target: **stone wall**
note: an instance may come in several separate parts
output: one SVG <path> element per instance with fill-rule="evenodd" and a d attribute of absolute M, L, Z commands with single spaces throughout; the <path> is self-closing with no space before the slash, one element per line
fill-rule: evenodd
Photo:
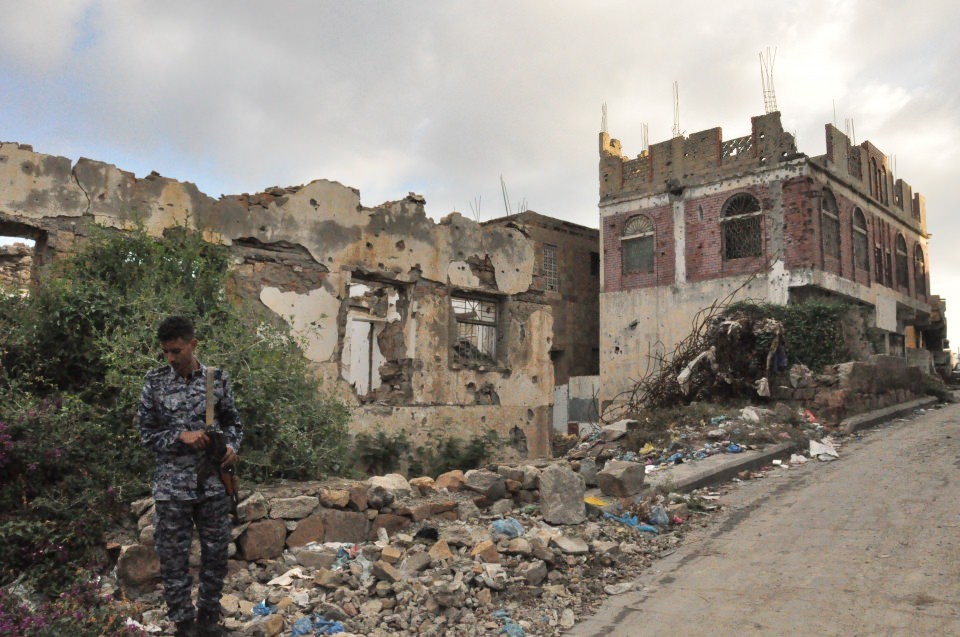
<path fill-rule="evenodd" d="M 25 289 L 30 285 L 33 262 L 33 248 L 23 243 L 15 243 L 11 245 L 0 245 L 0 289 L 19 290 Z"/>

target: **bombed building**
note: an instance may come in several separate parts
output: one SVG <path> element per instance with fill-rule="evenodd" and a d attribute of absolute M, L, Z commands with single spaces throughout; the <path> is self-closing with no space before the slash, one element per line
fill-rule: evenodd
<path fill-rule="evenodd" d="M 927 367 L 944 348 L 942 303 L 930 295 L 925 202 L 904 180 L 894 178 L 885 155 L 869 141 L 856 145 L 834 126 L 826 125 L 826 154 L 815 158 L 798 151 L 793 136 L 783 130 L 779 111 L 752 118 L 750 135 L 724 140 L 720 127 L 654 144 L 634 158 L 623 155 L 620 142 L 602 131 L 599 146 L 600 229 L 602 256 L 600 370 L 603 397 L 614 396 L 648 371 L 649 354 L 657 348 L 669 350 L 689 333 L 696 312 L 740 289 L 739 298 L 784 304 L 811 297 L 838 297 L 862 307 L 872 353 L 899 355 Z"/>
<path fill-rule="evenodd" d="M 24 145 L 3 142 L 0 147 L 0 235 L 31 238 L 36 244 L 28 267 L 33 278 L 43 277 L 44 264 L 75 251 L 94 225 L 122 231 L 140 227 L 155 237 L 175 228 L 188 228 L 231 248 L 235 294 L 270 309 L 304 340 L 306 354 L 328 388 L 353 407 L 352 429 L 356 432 L 377 428 L 407 432 L 415 440 L 438 430 L 464 438 L 494 430 L 524 455 L 548 455 L 553 379 L 552 347 L 553 315 L 549 302 L 534 287 L 536 251 L 530 238 L 517 225 L 481 225 L 454 212 L 437 223 L 426 217 L 423 198 L 415 195 L 372 208 L 362 207 L 358 190 L 321 179 L 305 185 L 213 199 L 192 185 L 152 174 L 143 179 L 102 162 L 43 155 Z"/>

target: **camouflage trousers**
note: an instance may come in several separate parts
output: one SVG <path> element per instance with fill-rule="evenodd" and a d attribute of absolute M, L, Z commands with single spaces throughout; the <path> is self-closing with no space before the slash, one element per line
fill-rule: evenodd
<path fill-rule="evenodd" d="M 160 559 L 162 581 L 169 619 L 175 622 L 193 619 L 195 612 L 191 598 L 192 578 L 189 571 L 189 560 L 194 525 L 199 535 L 201 554 L 197 605 L 199 609 L 219 614 L 223 581 L 227 571 L 228 547 L 230 536 L 229 501 L 226 496 L 214 496 L 206 499 L 183 501 L 156 501 L 156 513 L 155 546 Z"/>

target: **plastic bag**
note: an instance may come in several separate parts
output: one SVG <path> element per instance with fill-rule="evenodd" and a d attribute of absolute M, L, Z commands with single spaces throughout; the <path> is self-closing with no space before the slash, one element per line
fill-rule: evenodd
<path fill-rule="evenodd" d="M 662 505 L 655 505 L 651 507 L 649 519 L 650 523 L 656 526 L 665 526 L 669 525 L 670 519 Z"/>
<path fill-rule="evenodd" d="M 276 613 L 276 609 L 270 607 L 266 605 L 265 600 L 263 600 L 255 605 L 252 610 L 253 614 L 259 616 L 263 616 L 270 615 Z"/>
<path fill-rule="evenodd" d="M 493 521 L 492 526 L 494 535 L 502 535 L 510 539 L 516 538 L 522 536 L 524 533 L 524 527 L 513 517 Z"/>

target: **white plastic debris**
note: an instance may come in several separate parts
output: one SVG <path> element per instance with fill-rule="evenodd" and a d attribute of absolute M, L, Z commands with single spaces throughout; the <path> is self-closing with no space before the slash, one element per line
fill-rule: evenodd
<path fill-rule="evenodd" d="M 274 578 L 267 583 L 268 586 L 273 585 L 283 586 L 284 587 L 292 585 L 294 577 L 295 578 L 301 579 L 305 577 L 301 569 L 298 567 L 289 570 L 284 574 Z"/>
<path fill-rule="evenodd" d="M 806 463 L 809 460 L 801 454 L 792 454 L 790 459 L 790 463 L 793 464 L 798 465 Z"/>
<path fill-rule="evenodd" d="M 810 456 L 818 459 L 822 461 L 834 460 L 840 456 L 834 446 L 826 439 L 822 441 L 810 440 L 810 447 L 809 452 Z"/>

